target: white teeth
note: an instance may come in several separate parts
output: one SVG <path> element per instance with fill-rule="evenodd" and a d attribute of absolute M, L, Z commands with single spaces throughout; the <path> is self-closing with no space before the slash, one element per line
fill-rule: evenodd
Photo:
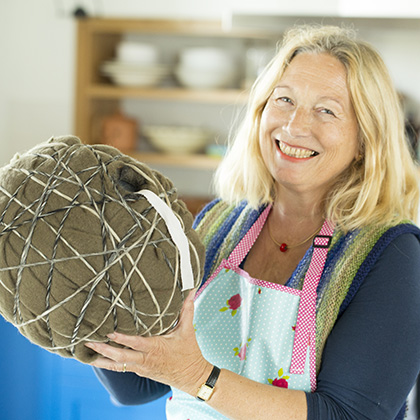
<path fill-rule="evenodd" d="M 308 158 L 315 155 L 316 153 L 315 151 L 307 150 L 309 149 L 294 148 L 287 145 L 280 141 L 279 142 L 278 141 L 279 145 L 281 151 L 288 156 L 296 158 Z"/>

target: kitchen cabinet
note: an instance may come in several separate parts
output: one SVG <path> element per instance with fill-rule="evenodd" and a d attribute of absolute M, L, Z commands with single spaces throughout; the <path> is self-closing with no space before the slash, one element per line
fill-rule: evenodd
<path fill-rule="evenodd" d="M 136 406 L 119 406 L 112 401 L 108 393 L 98 380 L 92 368 L 73 359 L 65 358 L 49 352 L 33 344 L 18 332 L 15 326 L 0 317 L 0 333 L 4 344 L 0 348 L 0 368 L 4 379 L 0 383 L 0 404 L 1 410 L 0 419 L 5 420 L 25 420 L 29 419 L 46 420 L 88 420 L 92 419 L 113 420 L 118 418 L 126 420 L 149 419 L 164 420 L 167 395 L 147 404 Z"/>
<path fill-rule="evenodd" d="M 173 81 L 163 86 L 153 87 L 132 87 L 113 85 L 99 70 L 102 63 L 114 59 L 116 47 L 120 41 L 126 37 L 143 37 L 149 42 L 158 42 L 167 48 L 173 46 L 172 61 L 175 61 L 176 51 L 184 45 L 199 44 L 210 45 L 227 46 L 237 54 L 239 59 L 243 56 L 238 49 L 246 50 L 249 46 L 275 44 L 274 37 L 265 35 L 260 32 L 224 30 L 222 21 L 188 20 L 128 19 L 82 19 L 78 21 L 77 70 L 75 109 L 75 132 L 84 141 L 91 144 L 101 142 L 100 125 L 104 116 L 112 114 L 120 110 L 124 101 L 141 103 L 146 109 L 156 103 L 169 104 L 175 109 L 181 104 L 188 104 L 195 108 L 205 105 L 221 109 L 232 106 L 243 106 L 248 96 L 241 87 L 240 82 L 230 88 L 218 89 L 188 89 L 181 87 Z M 218 163 L 217 158 L 194 154 L 186 155 L 157 153 L 153 151 L 145 152 L 134 150 L 130 154 L 146 163 L 203 169 L 214 169 Z M 163 113 L 158 123 L 162 125 L 166 124 L 165 117 L 170 113 Z M 243 69 L 243 63 L 238 63 L 238 67 Z M 148 120 L 142 120 L 142 124 L 148 124 Z"/>

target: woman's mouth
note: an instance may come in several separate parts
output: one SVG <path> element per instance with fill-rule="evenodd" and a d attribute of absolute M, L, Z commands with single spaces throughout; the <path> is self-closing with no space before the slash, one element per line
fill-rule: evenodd
<path fill-rule="evenodd" d="M 276 142 L 281 152 L 287 156 L 299 159 L 303 159 L 312 157 L 318 155 L 318 153 L 312 150 L 294 147 L 290 146 L 283 142 L 279 140 L 276 141 Z"/>

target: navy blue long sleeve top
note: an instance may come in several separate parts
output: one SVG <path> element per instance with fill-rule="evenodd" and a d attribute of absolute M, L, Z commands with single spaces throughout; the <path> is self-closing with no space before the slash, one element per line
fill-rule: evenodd
<path fill-rule="evenodd" d="M 326 343 L 322 358 L 322 364 L 317 380 L 317 390 L 313 393 L 307 393 L 308 420 L 389 420 L 395 419 L 415 381 L 420 368 L 420 245 L 418 240 L 413 234 L 404 234 L 393 240 L 380 257 L 364 281 L 348 307 L 337 321 Z M 122 404 L 131 405 L 142 404 L 163 396 L 170 391 L 169 387 L 131 373 L 117 373 L 94 368 L 97 376 L 111 394 L 112 398 Z"/>

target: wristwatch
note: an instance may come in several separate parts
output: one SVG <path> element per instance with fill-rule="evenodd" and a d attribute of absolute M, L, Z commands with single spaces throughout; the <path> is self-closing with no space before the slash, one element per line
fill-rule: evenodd
<path fill-rule="evenodd" d="M 220 369 L 216 366 L 213 366 L 212 372 L 211 373 L 206 382 L 202 384 L 198 390 L 196 397 L 198 400 L 203 401 L 208 401 L 212 394 L 214 390 L 215 385 L 218 379 L 220 373 Z"/>

